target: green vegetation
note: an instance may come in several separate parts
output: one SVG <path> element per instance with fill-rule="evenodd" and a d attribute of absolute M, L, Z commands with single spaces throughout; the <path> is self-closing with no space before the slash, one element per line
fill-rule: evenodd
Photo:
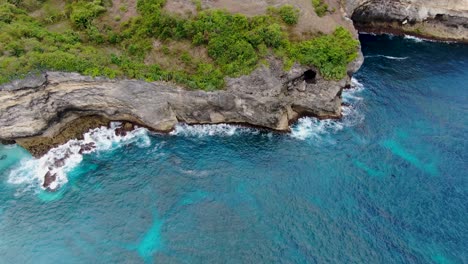
<path fill-rule="evenodd" d="M 322 75 L 335 79 L 342 78 L 346 72 L 346 65 L 352 61 L 357 57 L 356 50 L 356 42 L 350 39 L 351 38 L 350 33 L 343 28 L 339 27 L 332 35 L 328 35 L 300 43 L 295 46 L 293 57 L 297 59 L 301 64 L 310 65 L 314 65 L 320 69 Z"/>
<path fill-rule="evenodd" d="M 289 25 L 296 25 L 299 19 L 299 10 L 290 5 L 285 5 L 279 8 L 272 7 L 268 8 L 269 13 L 277 15 L 279 15 L 283 21 L 285 23 Z"/>
<path fill-rule="evenodd" d="M 91 26 L 91 21 L 100 14 L 107 10 L 102 6 L 102 2 L 99 0 L 95 0 L 91 2 L 82 0 L 71 2 L 70 7 L 71 11 L 70 12 L 70 19 L 76 27 L 81 28 L 87 28 Z"/>
<path fill-rule="evenodd" d="M 312 0 L 312 3 L 314 7 L 316 13 L 319 17 L 323 17 L 326 13 L 328 10 L 328 4 L 324 3 L 324 0 Z"/>
<path fill-rule="evenodd" d="M 202 5 L 201 0 L 193 0 L 193 2 L 195 5 L 197 11 L 201 11 L 202 9 Z"/>
<path fill-rule="evenodd" d="M 332 79 L 341 79 L 346 73 L 346 65 L 357 56 L 358 43 L 347 30 L 340 27 L 331 35 L 322 35 L 306 41 L 292 41 L 286 29 L 298 22 L 299 12 L 294 7 L 288 6 L 272 9 L 265 15 L 252 17 L 215 10 L 199 11 L 197 15 L 185 18 L 163 11 L 165 0 L 139 0 L 137 6 L 139 15 L 128 21 L 119 22 L 119 27 L 111 27 L 99 22 L 106 13 L 106 6 L 110 3 L 105 0 L 67 0 L 63 10 L 52 8 L 54 0 L 31 0 L 25 1 L 0 0 L 0 83 L 19 77 L 31 71 L 51 70 L 72 71 L 94 76 L 124 77 L 156 81 L 160 80 L 176 82 L 190 88 L 210 90 L 223 88 L 225 76 L 238 76 L 250 73 L 271 54 L 283 59 L 287 68 L 295 61 L 303 64 L 316 66 L 324 77 Z M 121 20 L 120 16 L 112 15 L 111 20 L 115 22 Z"/>

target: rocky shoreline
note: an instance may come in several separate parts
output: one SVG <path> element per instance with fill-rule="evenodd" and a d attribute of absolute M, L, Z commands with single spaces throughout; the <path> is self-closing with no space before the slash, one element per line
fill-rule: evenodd
<path fill-rule="evenodd" d="M 0 141 L 5 144 L 18 143 L 37 157 L 44 155 L 49 149 L 65 143 L 70 139 L 79 138 L 90 129 L 107 125 L 112 121 L 122 121 L 147 128 L 153 131 L 166 132 L 171 131 L 177 123 L 202 124 L 236 123 L 288 132 L 290 123 L 302 116 L 313 116 L 319 118 L 341 118 L 341 91 L 349 85 L 352 74 L 358 70 L 363 61 L 362 53 L 358 58 L 348 66 L 348 76 L 340 81 L 332 81 L 323 79 L 316 69 L 295 64 L 288 72 L 283 71 L 283 65 L 278 59 L 269 58 L 269 66 L 262 66 L 249 75 L 236 78 L 227 78 L 225 90 L 211 92 L 188 90 L 171 83 L 163 82 L 147 82 L 135 80 L 121 80 L 83 76 L 76 73 L 50 72 L 35 75 L 0 86 Z M 346 0 L 342 13 L 352 19 L 356 28 L 360 31 L 401 35 L 406 34 L 431 39 L 468 42 L 468 2 L 461 0 L 444 1 L 440 0 L 427 1 L 417 0 Z"/>
<path fill-rule="evenodd" d="M 226 89 L 212 92 L 185 89 L 172 83 L 117 79 L 84 76 L 76 73 L 56 72 L 46 72 L 29 76 L 0 86 L 0 144 L 18 144 L 45 163 L 42 186 L 46 191 L 56 191 L 60 186 L 58 178 L 63 178 L 62 167 L 74 156 L 93 152 L 96 148 L 95 142 L 83 140 L 83 135 L 94 128 L 107 127 L 115 120 L 122 123 L 113 129 L 111 137 L 125 138 L 136 126 L 145 127 L 152 131 L 169 132 L 180 122 L 191 124 L 206 124 L 235 123 L 287 132 L 291 123 L 303 116 L 313 116 L 319 118 L 340 118 L 342 105 L 341 92 L 350 86 L 351 77 L 363 63 L 363 55 L 359 52 L 358 58 L 348 66 L 348 75 L 340 81 L 325 80 L 315 68 L 296 64 L 286 73 L 280 60 L 270 58 L 267 66 L 262 66 L 249 75 L 226 79 Z M 410 35 L 428 39 L 449 41 L 468 42 L 468 4 L 461 0 L 442 1 L 402 0 L 347 0 L 343 14 L 352 19 L 357 30 L 372 33 L 390 33 L 396 35 Z M 54 153 L 46 155 L 49 151 Z"/>
<path fill-rule="evenodd" d="M 346 5 L 348 16 L 353 20 L 355 28 L 361 32 L 375 33 L 377 34 L 388 33 L 396 35 L 409 35 L 427 39 L 443 41 L 454 41 L 468 43 L 468 2 L 463 0 L 391 0 L 348 0 Z"/>
<path fill-rule="evenodd" d="M 289 72 L 284 72 L 280 61 L 271 58 L 269 67 L 262 66 L 249 75 L 236 78 L 227 78 L 225 90 L 209 92 L 188 90 L 171 83 L 161 82 L 150 83 L 136 80 L 114 80 L 98 77 L 94 78 L 80 75 L 75 73 L 51 72 L 35 75 L 0 86 L 0 139 L 16 142 L 37 157 L 44 155 L 49 149 L 64 143 L 73 138 L 78 138 L 89 129 L 107 125 L 111 121 L 123 121 L 146 127 L 152 131 L 165 132 L 171 131 L 177 123 L 202 124 L 234 123 L 251 125 L 281 131 L 288 131 L 290 123 L 302 116 L 314 116 L 320 118 L 341 118 L 341 93 L 343 88 L 350 84 L 350 76 L 361 66 L 362 56 L 349 66 L 349 76 L 339 81 L 324 80 L 315 69 L 295 64 Z"/>

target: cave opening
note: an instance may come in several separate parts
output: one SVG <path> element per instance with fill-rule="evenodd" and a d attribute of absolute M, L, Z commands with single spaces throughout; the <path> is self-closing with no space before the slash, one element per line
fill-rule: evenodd
<path fill-rule="evenodd" d="M 444 21 L 445 20 L 445 16 L 442 14 L 436 14 L 434 18 L 434 20 L 440 21 Z"/>
<path fill-rule="evenodd" d="M 305 82 L 310 84 L 312 83 L 316 83 L 316 72 L 312 70 L 308 70 L 304 72 L 304 80 Z"/>

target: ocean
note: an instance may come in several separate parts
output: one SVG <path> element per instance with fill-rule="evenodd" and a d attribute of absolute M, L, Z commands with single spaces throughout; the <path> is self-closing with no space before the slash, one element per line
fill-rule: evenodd
<path fill-rule="evenodd" d="M 299 120 L 288 134 L 230 125 L 178 125 L 175 131 L 167 135 L 151 133 L 144 129 L 139 129 L 124 137 L 116 137 L 110 128 L 99 128 L 87 134 L 87 139 L 97 143 L 97 152 L 85 155 L 75 154 L 59 174 L 60 190 L 54 193 L 44 192 L 39 186 L 45 160 L 35 160 L 19 146 L 0 146 L 0 263 L 442 263 L 468 263 L 468 45 L 434 42 L 414 38 L 367 34 L 360 36 L 366 61 L 353 80 L 353 88 L 344 91 L 344 117 L 340 120 L 319 120 L 307 117 Z"/>

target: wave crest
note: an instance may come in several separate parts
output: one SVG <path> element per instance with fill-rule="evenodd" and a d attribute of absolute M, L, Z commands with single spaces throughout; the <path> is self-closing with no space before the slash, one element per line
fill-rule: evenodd
<path fill-rule="evenodd" d="M 365 56 L 365 58 L 375 58 L 380 57 L 393 60 L 405 60 L 409 58 L 410 57 L 398 57 L 383 55 L 368 55 L 370 56 Z"/>
<path fill-rule="evenodd" d="M 364 115 L 359 111 L 358 106 L 359 102 L 364 98 L 358 96 L 364 89 L 364 85 L 354 78 L 351 79 L 351 89 L 344 90 L 342 94 L 343 102 L 348 104 L 342 107 L 342 113 L 343 117 L 339 120 L 322 120 L 312 117 L 304 117 L 299 119 L 291 128 L 290 136 L 296 139 L 302 140 L 311 139 L 321 139 L 326 135 L 335 133 L 347 127 L 350 127 L 360 123 L 365 119 Z"/>
<path fill-rule="evenodd" d="M 259 130 L 257 129 L 245 127 L 239 125 L 225 124 L 215 124 L 195 125 L 191 125 L 182 123 L 176 125 L 175 129 L 169 134 L 172 135 L 191 137 L 217 136 L 229 137 L 238 134 L 253 133 L 259 133 Z"/>
<path fill-rule="evenodd" d="M 84 134 L 83 140 L 73 139 L 64 144 L 52 149 L 42 157 L 38 159 L 30 157 L 21 161 L 18 167 L 13 169 L 10 173 L 7 181 L 12 184 L 24 184 L 28 187 L 25 190 L 39 186 L 44 189 L 45 174 L 53 175 L 54 179 L 47 188 L 54 190 L 68 182 L 67 174 L 77 166 L 79 165 L 83 158 L 83 155 L 95 152 L 106 151 L 114 149 L 134 142 L 138 147 L 146 147 L 152 144 L 145 128 L 137 128 L 123 136 L 116 135 L 115 130 L 121 124 L 116 122 L 111 124 L 110 128 L 104 127 L 93 129 Z"/>

